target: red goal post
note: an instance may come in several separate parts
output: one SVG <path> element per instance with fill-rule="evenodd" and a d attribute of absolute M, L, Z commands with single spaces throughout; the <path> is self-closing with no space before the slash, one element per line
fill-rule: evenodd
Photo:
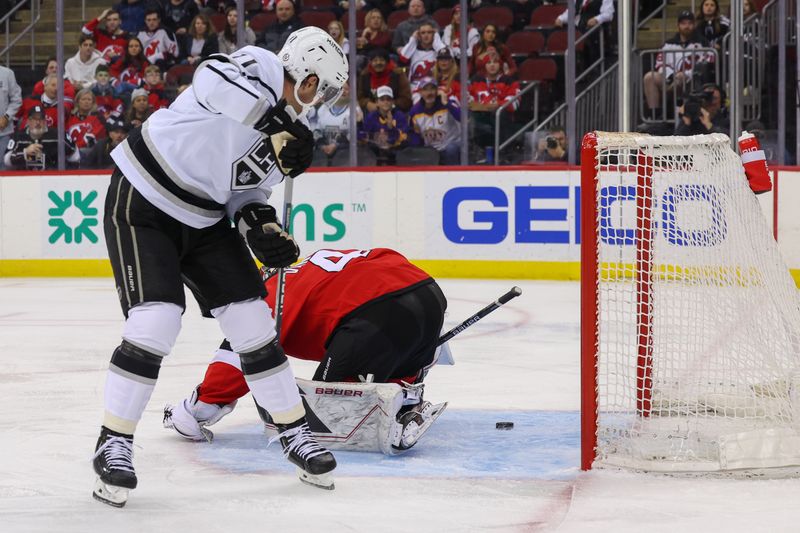
<path fill-rule="evenodd" d="M 581 164 L 581 350 L 582 470 L 597 464 L 658 471 L 716 471 L 800 465 L 800 304 L 799 295 L 727 136 L 718 134 L 692 137 L 651 137 L 638 134 L 591 132 L 583 138 Z"/>

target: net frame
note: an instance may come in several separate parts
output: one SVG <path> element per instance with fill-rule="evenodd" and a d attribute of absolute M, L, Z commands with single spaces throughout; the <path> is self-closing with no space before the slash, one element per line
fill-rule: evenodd
<path fill-rule="evenodd" d="M 587 470 L 596 464 L 665 472 L 699 472 L 767 468 L 800 465 L 800 435 L 797 421 L 800 411 L 800 308 L 798 293 L 754 196 L 749 190 L 738 156 L 730 149 L 729 137 L 719 134 L 690 137 L 653 137 L 637 134 L 591 132 L 583 138 L 581 164 L 581 324 L 581 429 L 582 435 L 581 468 Z M 779 332 L 768 332 L 775 338 L 767 344 L 778 356 L 759 355 L 771 368 L 760 376 L 743 378 L 728 390 L 712 380 L 723 381 L 712 373 L 704 391 L 704 368 L 685 367 L 679 370 L 700 373 L 700 377 L 673 375 L 663 368 L 665 328 L 658 316 L 665 302 L 680 301 L 684 294 L 670 295 L 671 288 L 684 286 L 713 295 L 726 290 L 736 294 L 757 289 L 773 315 L 780 318 Z M 711 200 L 710 217 L 724 226 L 728 203 L 746 210 L 749 235 L 745 247 L 762 241 L 763 249 L 745 253 L 745 262 L 736 253 L 732 263 L 721 266 L 658 264 L 664 248 L 657 238 L 659 213 L 667 223 L 679 215 L 653 191 L 673 174 L 684 179 L 687 172 L 693 172 L 705 153 L 717 158 L 704 168 L 705 175 L 720 180 L 720 198 L 708 194 L 702 199 Z M 627 192 L 635 192 L 635 251 L 623 274 L 609 267 L 598 220 L 602 209 L 607 208 L 599 185 L 605 174 L 628 176 Z M 608 348 L 609 328 L 600 321 L 606 320 L 617 284 L 635 288 L 625 305 L 636 310 L 624 326 L 635 343 L 635 370 L 627 362 L 614 378 L 604 358 L 620 357 Z M 618 388 L 628 389 L 626 406 L 611 405 Z M 706 194 L 703 183 L 685 185 L 688 196 Z M 726 368 L 724 381 L 737 381 L 734 356 L 734 369 Z M 714 246 L 701 243 L 715 254 Z"/>

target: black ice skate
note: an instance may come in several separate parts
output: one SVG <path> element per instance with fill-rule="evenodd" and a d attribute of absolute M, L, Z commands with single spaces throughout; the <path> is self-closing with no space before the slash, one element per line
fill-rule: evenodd
<path fill-rule="evenodd" d="M 136 488 L 137 480 L 132 462 L 133 448 L 133 436 L 115 432 L 103 426 L 97 442 L 93 463 L 94 470 L 99 476 L 96 481 L 93 496 L 97 500 L 115 507 L 123 507 L 127 501 L 129 490 Z"/>
<path fill-rule="evenodd" d="M 318 444 L 309 429 L 305 417 L 289 425 L 275 424 L 279 434 L 269 442 L 279 439 L 283 448 L 284 455 L 297 467 L 298 476 L 302 482 L 321 488 L 329 490 L 334 490 L 334 481 L 330 472 L 336 468 L 336 461 L 332 453 Z"/>

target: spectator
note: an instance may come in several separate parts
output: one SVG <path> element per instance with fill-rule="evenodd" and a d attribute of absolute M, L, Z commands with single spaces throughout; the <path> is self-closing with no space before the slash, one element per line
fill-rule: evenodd
<path fill-rule="evenodd" d="M 237 44 L 238 39 L 237 36 L 238 12 L 235 7 L 229 7 L 225 10 L 226 20 L 226 24 L 224 30 L 218 34 L 218 44 L 219 52 L 225 54 L 231 54 L 239 48 Z M 244 42 L 245 45 L 252 45 L 256 43 L 256 37 L 252 29 L 246 26 L 244 30 L 245 31 Z"/>
<path fill-rule="evenodd" d="M 34 96 L 43 94 L 44 90 L 44 81 L 50 74 L 58 76 L 59 70 L 56 58 L 50 57 L 46 65 L 45 77 L 34 85 L 33 94 Z M 64 90 L 65 98 L 72 102 L 75 95 L 75 89 L 69 80 L 64 79 Z"/>
<path fill-rule="evenodd" d="M 502 74 L 500 58 L 495 54 L 490 54 L 484 58 L 481 70 L 486 72 L 485 76 L 476 75 L 471 80 L 469 88 L 470 101 L 469 106 L 471 112 L 470 119 L 474 127 L 474 141 L 477 146 L 484 148 L 494 146 L 496 122 L 496 109 L 512 100 L 519 94 L 519 83 L 507 75 Z M 503 132 L 508 133 L 508 127 L 513 111 L 519 108 L 519 101 L 515 100 L 501 115 L 500 134 L 503 141 Z M 488 163 L 493 163 L 487 158 Z"/>
<path fill-rule="evenodd" d="M 76 96 L 74 108 L 66 123 L 66 134 L 82 157 L 88 153 L 97 141 L 106 137 L 106 132 L 103 119 L 97 112 L 95 97 L 90 88 L 79 90 Z"/>
<path fill-rule="evenodd" d="M 0 153 L 4 154 L 14 131 L 14 119 L 20 110 L 22 104 L 21 89 L 16 80 L 14 72 L 10 69 L 4 66 L 0 66 Z M 0 171 L 4 169 L 4 163 L 3 158 L 0 158 Z"/>
<path fill-rule="evenodd" d="M 576 0 L 576 6 L 575 22 L 578 30 L 583 33 L 596 26 L 613 21 L 614 13 L 614 0 Z M 555 19 L 555 26 L 560 28 L 566 26 L 568 17 L 568 10 L 566 9 Z"/>
<path fill-rule="evenodd" d="M 369 52 L 375 49 L 389 49 L 391 42 L 391 34 L 389 31 L 380 9 L 372 9 L 366 13 L 364 21 L 365 26 L 357 40 L 357 47 L 359 54 L 368 56 Z"/>
<path fill-rule="evenodd" d="M 349 146 L 349 132 L 350 110 L 349 83 L 345 83 L 340 97 L 333 103 L 329 105 L 322 105 L 318 108 L 315 121 L 312 127 L 314 135 L 317 157 L 327 161 L 327 166 L 331 166 L 334 157 L 339 150 L 347 150 Z M 361 109 L 357 107 L 356 112 L 357 122 L 362 122 L 363 116 Z"/>
<path fill-rule="evenodd" d="M 432 25 L 424 22 L 410 38 L 408 43 L 401 49 L 400 60 L 409 64 L 408 75 L 412 90 L 412 94 L 418 92 L 420 80 L 429 77 L 435 64 L 438 51 L 447 48 Z"/>
<path fill-rule="evenodd" d="M 497 37 L 497 27 L 493 24 L 487 24 L 483 29 L 480 40 L 473 48 L 470 58 L 470 72 L 474 75 L 486 75 L 477 66 L 478 62 L 483 59 L 485 55 L 493 53 L 499 56 L 503 67 L 503 73 L 509 76 L 515 76 L 517 69 L 516 64 L 508 48 Z"/>
<path fill-rule="evenodd" d="M 210 55 L 219 52 L 218 36 L 212 31 L 212 24 L 208 16 L 204 13 L 200 13 L 194 17 L 191 23 L 189 31 L 184 35 L 179 38 L 179 62 L 195 66 Z"/>
<path fill-rule="evenodd" d="M 175 63 L 178 55 L 178 48 L 175 36 L 172 32 L 162 27 L 159 10 L 154 8 L 146 10 L 145 19 L 146 29 L 138 33 L 138 37 L 144 49 L 144 53 L 149 63 L 158 65 L 164 73 Z"/>
<path fill-rule="evenodd" d="M 24 128 L 31 109 L 38 108 L 42 110 L 46 121 L 46 125 L 50 128 L 56 128 L 58 124 L 59 118 L 57 104 L 57 93 L 58 77 L 54 74 L 48 74 L 43 81 L 43 93 L 40 95 L 33 95 L 27 98 L 23 99 L 22 105 L 18 113 L 19 124 L 18 129 Z M 65 118 L 71 113 L 73 106 L 73 99 L 65 96 L 64 107 Z"/>
<path fill-rule="evenodd" d="M 700 52 L 693 52 L 694 49 L 705 47 L 707 43 L 695 34 L 695 18 L 691 11 L 685 10 L 678 15 L 678 32 L 664 43 L 656 59 L 654 70 L 647 72 L 643 80 L 643 87 L 648 111 L 653 119 L 659 117 L 662 100 L 662 90 L 674 90 L 677 96 L 681 94 L 686 84 L 692 80 L 695 67 L 700 66 L 706 59 L 706 55 Z"/>
<path fill-rule="evenodd" d="M 149 108 L 153 111 L 167 107 L 171 104 L 169 100 L 165 95 L 165 90 L 163 80 L 160 69 L 157 65 L 150 65 L 145 70 L 145 82 L 142 87 L 148 92 L 148 102 Z"/>
<path fill-rule="evenodd" d="M 359 83 L 359 106 L 369 113 L 377 110 L 377 88 L 383 86 L 389 86 L 395 96 L 395 106 L 406 113 L 411 107 L 412 99 L 410 85 L 408 79 L 403 73 L 397 72 L 395 63 L 390 60 L 388 51 L 381 49 L 375 49 L 370 52 L 370 62 L 362 74 Z"/>
<path fill-rule="evenodd" d="M 455 59 L 459 59 L 461 51 L 460 48 L 460 29 L 461 9 L 459 3 L 453 9 L 453 13 L 451 23 L 444 28 L 442 35 L 442 39 L 445 44 L 450 50 Z M 471 22 L 468 24 L 467 35 L 468 44 L 467 49 L 468 57 L 470 57 L 475 46 L 480 41 L 480 33 Z"/>
<path fill-rule="evenodd" d="M 107 137 L 99 141 L 95 145 L 83 159 L 81 163 L 81 168 L 96 169 L 110 169 L 114 168 L 114 162 L 109 153 L 124 140 L 127 138 L 129 127 L 120 116 L 112 116 L 106 123 L 105 128 L 108 134 Z"/>
<path fill-rule="evenodd" d="M 447 97 L 443 91 L 439 90 L 436 81 L 432 78 L 426 78 L 420 82 L 420 101 L 413 106 L 409 114 L 411 127 L 409 137 L 409 144 L 415 146 L 430 146 L 439 152 L 441 165 L 455 165 L 459 163 L 461 138 L 460 123 L 460 108 L 456 99 Z"/>
<path fill-rule="evenodd" d="M 95 82 L 91 89 L 94 94 L 98 112 L 103 118 L 103 120 L 107 120 L 111 114 L 121 115 L 124 110 L 124 105 L 121 99 L 117 98 L 114 88 L 112 84 L 108 66 L 106 65 L 98 65 L 95 74 Z"/>
<path fill-rule="evenodd" d="M 561 127 L 554 127 L 549 130 L 547 137 L 539 140 L 536 160 L 543 162 L 566 162 L 568 157 L 567 148 L 567 142 L 565 130 Z"/>
<path fill-rule="evenodd" d="M 77 90 L 86 89 L 91 88 L 95 81 L 94 77 L 97 66 L 106 64 L 105 60 L 99 52 L 95 49 L 94 37 L 82 34 L 79 43 L 79 49 L 76 55 L 67 60 L 65 64 L 65 78 L 68 79 Z"/>
<path fill-rule="evenodd" d="M 127 31 L 121 28 L 121 20 L 120 13 L 110 8 L 105 10 L 96 18 L 86 23 L 82 28 L 82 34 L 94 37 L 97 49 L 108 64 L 111 63 L 124 54 L 129 36 Z M 104 28 L 100 28 L 100 23 L 104 23 Z"/>
<path fill-rule="evenodd" d="M 349 42 L 345 35 L 343 24 L 338 20 L 333 20 L 328 25 L 327 32 L 340 47 L 345 55 L 349 53 Z"/>
<path fill-rule="evenodd" d="M 691 135 L 706 134 L 715 132 L 728 133 L 730 125 L 727 109 L 724 103 L 724 96 L 721 88 L 715 84 L 711 83 L 703 86 L 703 91 L 691 94 L 678 109 L 680 120 L 675 131 L 675 135 Z"/>
<path fill-rule="evenodd" d="M 128 42 L 125 54 L 113 64 L 110 66 L 109 71 L 112 77 L 115 78 L 115 89 L 118 96 L 128 97 L 133 90 L 141 86 L 144 80 L 145 70 L 149 63 L 144 54 L 144 50 L 141 41 L 136 37 L 131 37 Z"/>
<path fill-rule="evenodd" d="M 439 89 L 443 90 L 448 97 L 455 97 L 460 103 L 461 93 L 461 87 L 459 79 L 459 71 L 458 66 L 455 62 L 451 52 L 447 46 L 438 51 L 436 58 L 436 62 L 431 72 L 432 76 L 438 83 Z"/>
<path fill-rule="evenodd" d="M 186 35 L 193 20 L 199 13 L 199 9 L 195 0 L 161 0 L 161 8 L 163 15 L 163 24 L 165 28 L 177 36 Z"/>
<path fill-rule="evenodd" d="M 58 137 L 56 128 L 48 127 L 44 109 L 39 104 L 28 109 L 26 116 L 26 124 L 15 132 L 5 152 L 4 163 L 6 169 L 23 170 L 49 170 L 58 168 Z M 68 164 L 78 164 L 80 156 L 69 138 L 65 138 L 65 154 Z"/>
<path fill-rule="evenodd" d="M 760 13 L 758 8 L 754 0 L 743 0 L 743 19 L 746 20 L 750 17 L 754 15 L 758 16 Z"/>
<path fill-rule="evenodd" d="M 282 48 L 289 34 L 305 26 L 296 14 L 295 5 L 291 0 L 278 0 L 275 9 L 277 20 L 266 27 L 263 33 L 258 37 L 257 44 L 266 49 L 276 53 Z"/>
<path fill-rule="evenodd" d="M 147 0 L 122 0 L 112 8 L 121 16 L 121 26 L 123 30 L 132 35 L 136 35 L 140 31 L 145 29 L 145 11 L 149 6 Z"/>
<path fill-rule="evenodd" d="M 718 2 L 718 0 L 703 0 L 701 5 L 696 14 L 696 40 L 705 40 L 709 45 L 719 49 L 721 44 L 722 37 L 728 33 L 730 29 L 730 22 L 728 18 L 721 14 Z"/>
<path fill-rule="evenodd" d="M 408 138 L 408 116 L 402 111 L 395 108 L 394 97 L 392 88 L 388 86 L 382 86 L 377 89 L 377 109 L 369 113 L 364 120 L 361 137 L 375 154 L 379 166 L 396 164 L 396 151 L 405 146 Z"/>
<path fill-rule="evenodd" d="M 130 123 L 132 127 L 140 127 L 143 122 L 153 113 L 149 106 L 149 94 L 144 88 L 138 88 L 133 91 L 131 95 L 131 103 L 125 115 L 126 122 Z"/>
<path fill-rule="evenodd" d="M 235 3 L 230 0 L 196 0 L 201 11 L 210 17 L 212 15 L 218 13 L 225 13 L 226 8 Z"/>
<path fill-rule="evenodd" d="M 422 0 L 411 0 L 408 4 L 408 12 L 410 16 L 402 22 L 394 29 L 393 36 L 392 46 L 398 55 L 402 55 L 403 48 L 407 46 L 412 36 L 416 34 L 422 24 L 429 24 L 438 32 L 438 25 L 433 18 L 425 13 L 425 7 Z M 396 9 L 399 6 L 395 5 Z"/>

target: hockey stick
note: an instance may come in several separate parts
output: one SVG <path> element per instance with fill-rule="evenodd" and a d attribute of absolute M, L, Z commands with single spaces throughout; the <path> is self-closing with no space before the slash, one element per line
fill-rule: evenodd
<path fill-rule="evenodd" d="M 276 338 L 280 341 L 280 336 L 284 303 L 285 281 L 285 267 L 278 269 L 278 275 L 275 305 L 275 327 L 277 335 Z M 294 178 L 287 176 L 284 182 L 284 207 L 283 216 L 284 230 L 291 236 L 291 221 L 293 188 Z"/>
<path fill-rule="evenodd" d="M 465 320 L 440 337 L 438 340 L 437 346 L 441 345 L 448 341 L 487 315 L 514 298 L 522 294 L 521 288 L 514 286 L 507 292 L 501 296 L 496 300 Z"/>

